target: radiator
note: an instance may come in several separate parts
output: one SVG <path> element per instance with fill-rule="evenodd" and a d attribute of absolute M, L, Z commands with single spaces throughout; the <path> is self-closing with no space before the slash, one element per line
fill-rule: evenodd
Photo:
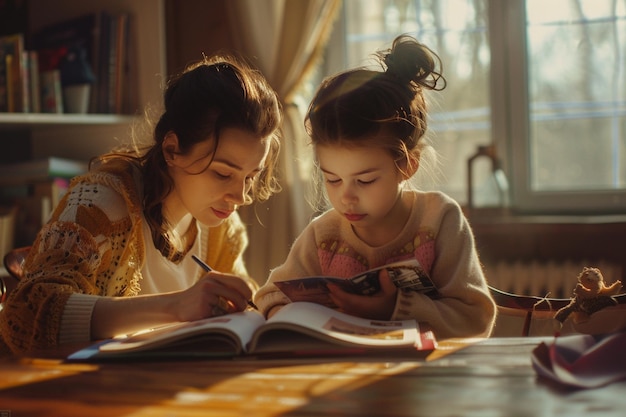
<path fill-rule="evenodd" d="M 621 265 L 609 261 L 591 262 L 582 261 L 578 262 L 570 261 L 548 261 L 544 262 L 534 261 L 501 261 L 493 264 L 484 264 L 485 274 L 489 284 L 504 291 L 520 294 L 556 298 L 570 298 L 577 281 L 578 276 L 584 267 L 594 267 L 600 269 L 607 285 L 618 279 L 622 279 L 623 273 Z"/>

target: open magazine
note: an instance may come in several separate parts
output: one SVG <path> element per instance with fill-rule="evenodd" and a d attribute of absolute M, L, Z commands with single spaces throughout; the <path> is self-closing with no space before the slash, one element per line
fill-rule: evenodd
<path fill-rule="evenodd" d="M 379 273 L 385 269 L 394 283 L 400 289 L 420 292 L 433 297 L 437 297 L 437 289 L 430 278 L 416 259 L 410 259 L 389 264 L 363 272 L 350 278 L 343 278 L 324 276 L 314 276 L 273 282 L 292 302 L 301 301 L 311 302 L 331 307 L 335 307 L 326 284 L 331 283 L 339 286 L 346 292 L 362 295 L 370 295 L 380 291 Z"/>
<path fill-rule="evenodd" d="M 315 303 L 299 302 L 288 304 L 267 320 L 259 313 L 251 310 L 192 322 L 172 324 L 136 333 L 124 338 L 117 338 L 101 342 L 74 353 L 67 358 L 71 361 L 88 361 L 112 359 L 147 358 L 233 357 L 238 356 L 277 357 L 374 354 L 381 353 L 406 353 L 412 358 L 425 358 L 437 345 L 432 331 L 421 329 L 415 320 L 389 321 L 370 320 L 348 315 Z"/>

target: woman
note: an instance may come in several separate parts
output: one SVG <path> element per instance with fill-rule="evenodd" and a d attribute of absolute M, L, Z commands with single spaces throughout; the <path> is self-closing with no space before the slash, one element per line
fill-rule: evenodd
<path fill-rule="evenodd" d="M 214 56 L 192 65 L 168 83 L 164 96 L 164 110 L 154 129 L 153 144 L 101 156 L 93 161 L 88 174 L 74 179 L 67 193 L 35 240 L 24 267 L 25 276 L 8 298 L 0 315 L 0 334 L 11 352 L 22 352 L 53 347 L 67 342 L 88 342 L 171 322 L 188 321 L 244 310 L 256 284 L 248 276 L 241 256 L 247 244 L 246 231 L 236 212 L 237 208 L 255 200 L 265 200 L 278 190 L 274 169 L 279 149 L 279 128 L 283 114 L 277 96 L 260 73 L 232 57 Z M 219 272 L 205 272 L 192 260 L 193 254 Z"/>

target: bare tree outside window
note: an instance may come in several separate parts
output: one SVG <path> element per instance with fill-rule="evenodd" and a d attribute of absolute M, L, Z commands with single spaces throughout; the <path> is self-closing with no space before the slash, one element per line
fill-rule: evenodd
<path fill-rule="evenodd" d="M 467 160 L 480 146 L 494 144 L 511 184 L 513 209 L 524 212 L 626 213 L 626 0 L 344 0 L 344 18 L 335 35 L 341 42 L 332 42 L 327 64 L 329 72 L 372 63 L 369 58 L 373 52 L 387 46 L 399 34 L 410 34 L 433 49 L 442 59 L 448 87 L 440 93 L 430 94 L 430 113 L 429 138 L 439 155 L 442 174 L 435 186 L 464 204 L 467 196 Z M 480 160 L 474 172 L 474 203 L 479 206 L 500 204 L 489 160 Z"/>
<path fill-rule="evenodd" d="M 530 111 L 531 187 L 535 191 L 557 190 L 588 190 L 617 189 L 626 187 L 626 129 L 626 2 L 595 0 L 551 0 L 552 5 L 546 9 L 546 2 L 539 0 L 526 1 Z"/>
<path fill-rule="evenodd" d="M 626 213 L 626 50 L 626 0 L 517 0 L 510 3 L 515 11 L 506 10 L 501 1 L 490 0 L 499 6 L 507 24 L 506 34 L 513 42 L 508 52 L 509 66 L 508 103 L 503 106 L 509 113 L 499 113 L 511 120 L 507 134 L 513 180 L 514 202 L 517 208 L 524 211 L 568 213 Z M 521 107 L 512 100 L 522 102 Z"/>

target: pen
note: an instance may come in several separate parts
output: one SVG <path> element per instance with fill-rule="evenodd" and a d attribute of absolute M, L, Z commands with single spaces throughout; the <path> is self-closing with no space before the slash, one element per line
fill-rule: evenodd
<path fill-rule="evenodd" d="M 207 264 L 202 260 L 195 255 L 192 255 L 192 259 L 199 265 L 207 272 L 210 272 L 214 270 Z M 248 305 L 258 311 L 258 307 L 250 300 L 248 300 L 247 303 Z"/>

